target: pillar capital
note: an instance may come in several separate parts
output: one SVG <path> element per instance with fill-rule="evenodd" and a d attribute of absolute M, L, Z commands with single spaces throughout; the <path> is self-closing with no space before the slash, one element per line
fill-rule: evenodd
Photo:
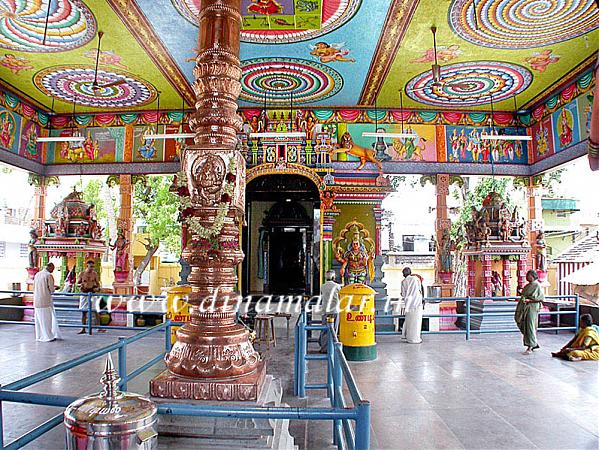
<path fill-rule="evenodd" d="M 30 173 L 28 179 L 29 184 L 37 188 L 42 187 L 46 187 L 51 185 L 60 186 L 60 181 L 57 176 L 46 176 Z"/>

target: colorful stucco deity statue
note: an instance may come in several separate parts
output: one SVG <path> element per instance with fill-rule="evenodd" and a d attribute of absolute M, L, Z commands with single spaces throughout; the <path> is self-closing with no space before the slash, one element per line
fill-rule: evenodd
<path fill-rule="evenodd" d="M 37 268 L 37 250 L 35 245 L 38 241 L 38 235 L 36 229 L 30 229 L 30 239 L 28 245 L 28 268 Z"/>
<path fill-rule="evenodd" d="M 546 242 L 544 238 L 544 233 L 542 230 L 538 233 L 535 245 L 536 247 L 536 258 L 535 256 L 536 264 L 536 270 L 538 271 L 547 272 L 547 251 L 546 246 L 547 248 Z"/>
<path fill-rule="evenodd" d="M 341 263 L 341 267 L 340 272 L 342 284 L 365 283 L 373 282 L 374 276 L 374 267 L 375 245 L 373 240 L 369 238 L 369 232 L 365 229 L 364 225 L 354 220 L 354 221 L 347 224 L 338 237 L 334 240 L 333 245 L 336 259 Z"/>
<path fill-rule="evenodd" d="M 128 251 L 129 241 L 125 238 L 123 229 L 119 229 L 117 233 L 117 238 L 111 246 L 111 250 L 115 250 L 115 271 L 122 272 L 127 271 L 127 267 Z"/>

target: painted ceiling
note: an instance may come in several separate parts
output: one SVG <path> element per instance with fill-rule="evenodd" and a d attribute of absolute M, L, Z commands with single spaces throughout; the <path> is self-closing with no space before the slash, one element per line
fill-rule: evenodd
<path fill-rule="evenodd" d="M 488 110 L 492 99 L 495 109 L 507 111 L 528 107 L 590 61 L 599 46 L 599 7 L 591 0 L 242 0 L 243 22 L 241 56 L 243 68 L 241 106 L 260 106 L 266 101 L 268 105 L 289 105 L 292 95 L 294 104 L 319 107 L 369 105 L 399 108 L 399 90 L 404 88 L 403 106 L 413 109 L 452 110 Z M 76 112 L 151 110 L 157 108 L 159 93 L 161 109 L 176 110 L 193 102 L 192 75 L 198 31 L 194 20 L 200 0 L 0 0 L 0 78 L 5 87 L 47 111 L 54 97 L 56 112 L 71 113 L 75 102 Z M 122 79 L 127 83 L 103 87 L 98 93 L 91 90 L 99 30 L 104 32 L 98 76 L 100 86 Z M 438 57 L 441 68 L 441 83 L 433 83 L 431 65 L 433 61 L 431 25 L 436 25 Z"/>

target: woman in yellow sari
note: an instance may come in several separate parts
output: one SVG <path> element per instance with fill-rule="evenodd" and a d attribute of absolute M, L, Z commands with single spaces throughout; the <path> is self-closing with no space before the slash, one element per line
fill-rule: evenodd
<path fill-rule="evenodd" d="M 514 319 L 523 336 L 523 344 L 528 348 L 522 353 L 528 355 L 534 350 L 540 348 L 537 342 L 536 334 L 538 322 L 538 313 L 541 308 L 544 297 L 542 289 L 538 280 L 538 276 L 537 272 L 533 270 L 529 270 L 526 275 L 528 284 L 523 287 L 520 293 L 521 297 L 516 308 Z"/>
<path fill-rule="evenodd" d="M 559 352 L 552 353 L 552 357 L 557 357 L 571 361 L 590 360 L 599 360 L 599 334 L 593 325 L 593 320 L 591 314 L 585 314 L 580 317 L 580 330 L 573 339 L 568 342 Z"/>

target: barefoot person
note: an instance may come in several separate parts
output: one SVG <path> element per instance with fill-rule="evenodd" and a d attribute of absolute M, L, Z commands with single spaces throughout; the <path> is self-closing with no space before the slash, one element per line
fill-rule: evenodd
<path fill-rule="evenodd" d="M 534 350 L 540 348 L 538 344 L 536 335 L 538 322 L 538 313 L 544 300 L 544 296 L 538 278 L 537 272 L 533 270 L 529 270 L 526 275 L 528 284 L 523 287 L 521 291 L 521 297 L 518 303 L 515 313 L 515 320 L 523 336 L 523 343 L 527 348 L 523 354 L 530 354 Z"/>
<path fill-rule="evenodd" d="M 100 287 L 100 282 L 97 274 L 94 268 L 94 261 L 89 260 L 85 270 L 79 274 L 77 283 L 81 293 L 94 293 L 99 291 Z M 79 308 L 82 312 L 82 321 L 83 327 L 78 334 L 85 334 L 86 332 L 85 325 L 87 324 L 87 320 L 92 320 L 92 318 L 87 318 L 89 305 L 88 304 L 89 297 L 85 295 L 80 296 Z M 97 324 L 100 324 L 99 314 L 95 312 Z"/>
<path fill-rule="evenodd" d="M 571 361 L 592 360 L 599 360 L 599 334 L 593 326 L 593 320 L 591 314 L 583 314 L 580 318 L 580 329 L 573 339 L 568 342 L 559 352 L 552 353 L 552 356 Z"/>
<path fill-rule="evenodd" d="M 405 321 L 402 328 L 402 338 L 406 339 L 408 343 L 418 344 L 422 342 L 421 335 L 423 308 L 423 289 L 420 277 L 413 275 L 409 267 L 405 267 L 402 271 L 404 278 L 401 283 L 401 294 L 404 301 L 405 309 Z"/>
<path fill-rule="evenodd" d="M 36 340 L 42 342 L 48 342 L 62 338 L 55 313 L 52 296 L 55 290 L 54 279 L 52 273 L 55 267 L 53 263 L 49 263 L 44 269 L 36 274 L 34 278 L 33 300 L 35 317 L 35 330 Z"/>

